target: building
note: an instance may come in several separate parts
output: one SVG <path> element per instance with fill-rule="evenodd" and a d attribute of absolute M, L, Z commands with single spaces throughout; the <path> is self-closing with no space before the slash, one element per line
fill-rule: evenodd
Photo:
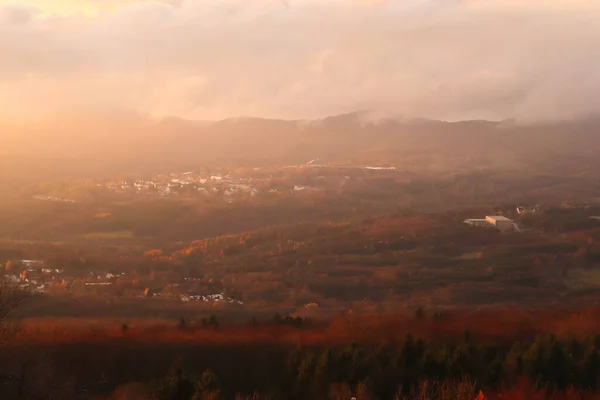
<path fill-rule="evenodd" d="M 539 211 L 540 207 L 539 205 L 536 205 L 532 207 L 528 207 L 520 206 L 521 205 L 517 206 L 516 210 L 519 215 L 522 215 L 530 213 L 534 213 Z"/>
<path fill-rule="evenodd" d="M 495 228 L 501 231 L 508 231 L 517 230 L 514 222 L 510 219 L 503 216 L 486 216 L 485 219 L 468 219 L 464 220 L 464 223 L 474 226 L 482 227 Z"/>
<path fill-rule="evenodd" d="M 514 230 L 515 226 L 515 222 L 510 219 L 503 216 L 486 216 L 486 221 L 487 221 L 497 229 L 503 231 L 507 231 Z"/>
<path fill-rule="evenodd" d="M 483 227 L 492 228 L 493 226 L 490 222 L 485 219 L 467 219 L 462 222 L 472 226 Z"/>

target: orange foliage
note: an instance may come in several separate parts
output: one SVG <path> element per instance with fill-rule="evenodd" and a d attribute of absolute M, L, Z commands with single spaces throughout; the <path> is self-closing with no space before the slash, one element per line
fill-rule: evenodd
<path fill-rule="evenodd" d="M 163 255 L 163 254 L 162 250 L 158 249 L 151 249 L 153 250 L 146 251 L 145 254 L 146 256 L 153 257 L 158 257 Z"/>
<path fill-rule="evenodd" d="M 203 328 L 191 321 L 187 330 L 177 329 L 176 320 L 142 319 L 128 321 L 127 337 L 155 342 L 185 342 L 230 343 L 274 342 L 304 345 L 319 345 L 348 344 L 353 342 L 370 343 L 391 343 L 403 340 L 406 333 L 432 340 L 459 337 L 467 330 L 480 339 L 523 338 L 532 338 L 541 333 L 553 333 L 558 336 L 584 337 L 599 332 L 600 309 L 591 307 L 577 311 L 564 310 L 532 311 L 510 309 L 482 311 L 458 311 L 448 312 L 438 319 L 428 317 L 416 318 L 411 314 L 381 314 L 363 315 L 356 313 L 327 319 L 310 321 L 300 330 L 287 326 L 260 325 L 251 327 L 246 324 L 223 323 L 218 331 Z M 37 319 L 23 319 L 21 330 L 14 340 L 18 342 L 53 342 L 57 341 L 86 342 L 124 337 L 121 327 L 124 321 L 107 318 L 103 319 Z"/>
<path fill-rule="evenodd" d="M 490 393 L 488 397 L 483 397 L 489 400 L 545 400 L 549 399 L 554 400 L 579 400 L 583 399 L 596 400 L 600 400 L 600 393 L 584 392 L 576 390 L 572 388 L 562 392 L 549 392 L 547 388 L 542 386 L 536 385 L 524 379 L 509 388 L 504 388 L 494 393 Z"/>

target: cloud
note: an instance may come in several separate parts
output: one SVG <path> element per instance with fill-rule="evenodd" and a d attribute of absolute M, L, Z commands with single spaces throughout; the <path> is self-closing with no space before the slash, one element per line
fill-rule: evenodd
<path fill-rule="evenodd" d="M 34 16 L 39 13 L 39 10 L 33 7 L 16 4 L 0 8 L 0 25 L 21 25 L 26 24 L 31 21 Z"/>
<path fill-rule="evenodd" d="M 42 1 L 29 0 L 39 11 L 23 6 L 0 6 L 0 109 L 12 115 L 31 116 L 71 107 L 107 107 L 130 108 L 156 115 L 171 115 L 203 119 L 246 115 L 289 118 L 310 118 L 369 108 L 396 115 L 452 119 L 471 118 L 567 118 L 600 112 L 600 47 L 592 45 L 600 39 L 600 5 L 597 1 L 519 0 L 247 0 L 110 1 L 110 8 L 98 9 L 96 13 L 78 13 L 76 3 L 64 4 L 61 12 L 51 12 Z M 94 0 L 85 0 L 86 7 L 93 10 Z"/>

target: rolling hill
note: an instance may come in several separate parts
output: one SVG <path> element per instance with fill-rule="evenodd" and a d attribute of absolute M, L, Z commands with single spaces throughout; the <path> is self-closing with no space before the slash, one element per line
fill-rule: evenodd
<path fill-rule="evenodd" d="M 560 164 L 562 168 L 579 169 L 582 162 L 593 161 L 593 156 L 600 148 L 600 119 L 591 118 L 584 120 L 542 124 L 519 124 L 509 121 L 468 121 L 450 122 L 427 120 L 370 120 L 365 113 L 346 114 L 312 121 L 291 121 L 254 118 L 238 118 L 219 121 L 190 121 L 174 118 L 156 121 L 134 114 L 121 113 L 115 116 L 109 115 L 64 116 L 39 123 L 35 126 L 5 126 L 4 143 L 0 150 L 4 158 L 36 158 L 34 165 L 27 164 L 30 170 L 64 164 L 62 170 L 77 166 L 77 170 L 102 172 L 122 168 L 140 170 L 176 169 L 199 165 L 248 166 L 300 164 L 316 158 L 335 164 L 361 163 L 390 164 L 443 171 L 478 167 L 518 169 Z"/>

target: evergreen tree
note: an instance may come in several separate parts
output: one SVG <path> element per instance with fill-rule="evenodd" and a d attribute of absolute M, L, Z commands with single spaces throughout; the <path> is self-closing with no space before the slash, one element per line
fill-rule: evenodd
<path fill-rule="evenodd" d="M 581 385 L 584 389 L 597 390 L 598 388 L 598 381 L 600 373 L 600 356 L 597 349 L 593 349 L 586 355 L 582 370 L 582 380 Z"/>

